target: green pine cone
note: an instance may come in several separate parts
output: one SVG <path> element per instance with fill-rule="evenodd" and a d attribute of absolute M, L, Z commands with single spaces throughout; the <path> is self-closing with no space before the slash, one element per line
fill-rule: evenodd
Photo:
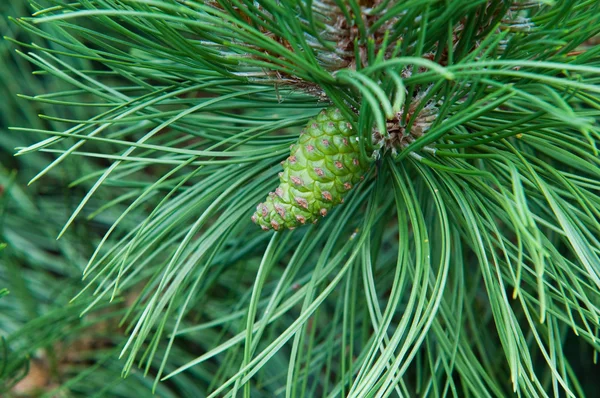
<path fill-rule="evenodd" d="M 256 212 L 251 219 L 265 230 L 293 229 L 307 223 L 316 223 L 319 217 L 325 217 L 329 210 L 343 202 L 345 194 L 356 184 L 361 181 L 369 166 L 369 160 L 360 153 L 357 136 L 338 108 L 328 108 L 311 120 L 301 134 L 297 143 L 291 146 L 291 154 L 283 163 L 283 171 L 280 175 L 280 185 L 275 191 L 270 193 L 265 202 L 258 205 Z"/>

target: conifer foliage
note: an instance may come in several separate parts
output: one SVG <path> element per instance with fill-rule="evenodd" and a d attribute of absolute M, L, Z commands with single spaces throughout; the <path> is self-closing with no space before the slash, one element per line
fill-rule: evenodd
<path fill-rule="evenodd" d="M 82 283 L 69 279 L 75 298 L 56 318 L 65 326 L 81 315 L 89 327 L 101 318 L 111 337 L 102 350 L 86 365 L 105 372 L 117 366 L 127 380 L 154 380 L 150 388 L 169 396 L 383 397 L 388 396 L 585 396 L 592 365 L 569 354 L 575 350 L 594 362 L 600 347 L 600 159 L 597 146 L 600 135 L 600 48 L 594 40 L 600 33 L 600 2 L 594 0 L 92 0 L 35 0 L 31 15 L 14 19 L 15 29 L 33 40 L 9 39 L 45 82 L 56 82 L 54 88 L 24 96 L 32 107 L 40 107 L 44 124 L 21 123 L 5 135 L 36 139 L 16 148 L 19 158 L 39 159 L 31 182 L 57 181 L 79 193 L 57 236 L 68 237 L 71 229 L 82 228 L 92 235 L 93 248 L 81 266 Z M 13 359 L 33 354 L 23 339 L 33 335 L 13 330 L 5 344 Z M 22 330 L 42 330 L 45 323 L 36 319 Z"/>

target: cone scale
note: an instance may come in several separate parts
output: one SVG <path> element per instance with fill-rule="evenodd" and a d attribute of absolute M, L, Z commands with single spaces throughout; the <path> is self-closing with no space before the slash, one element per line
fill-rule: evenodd
<path fill-rule="evenodd" d="M 296 143 L 291 146 L 290 155 L 283 163 L 283 172 L 279 173 L 280 184 L 275 191 L 270 193 L 264 202 L 258 205 L 251 219 L 264 230 L 276 230 L 291 229 L 310 223 L 316 223 L 319 218 L 325 217 L 333 207 L 343 202 L 345 196 L 355 185 L 361 181 L 369 166 L 369 160 L 360 153 L 358 136 L 352 129 L 351 125 L 337 108 L 328 108 L 309 121 Z"/>

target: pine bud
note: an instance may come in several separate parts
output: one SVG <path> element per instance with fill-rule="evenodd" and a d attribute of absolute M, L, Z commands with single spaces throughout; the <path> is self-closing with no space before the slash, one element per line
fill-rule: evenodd
<path fill-rule="evenodd" d="M 369 166 L 369 160 L 361 155 L 357 135 L 339 110 L 335 108 L 328 108 L 311 120 L 301 134 L 296 144 L 291 146 L 290 156 L 283 162 L 283 171 L 280 175 L 280 185 L 275 191 L 270 193 L 265 202 L 258 205 L 252 220 L 266 230 L 272 229 L 276 230 L 291 229 L 309 223 L 316 223 L 320 217 L 325 217 L 333 207 L 343 202 L 345 196 L 355 185 L 361 181 Z"/>

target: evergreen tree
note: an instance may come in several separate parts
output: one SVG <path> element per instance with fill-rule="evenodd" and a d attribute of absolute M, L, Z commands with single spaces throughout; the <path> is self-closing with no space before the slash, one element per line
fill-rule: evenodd
<path fill-rule="evenodd" d="M 594 41 L 600 31 L 600 3 L 596 0 L 76 0 L 34 0 L 29 18 L 23 2 L 2 11 L 20 17 L 1 26 L 10 40 L 4 43 L 2 82 L 10 96 L 25 90 L 24 99 L 6 98 L 2 115 L 13 128 L 0 131 L 3 154 L 19 148 L 2 169 L 2 239 L 7 247 L 0 254 L 0 287 L 11 291 L 0 299 L 0 330 L 4 334 L 0 379 L 13 396 L 16 383 L 37 367 L 47 372 L 49 396 L 136 396 L 245 397 L 522 396 L 594 396 L 592 364 L 600 348 L 600 162 L 596 143 L 600 138 L 600 47 Z"/>

